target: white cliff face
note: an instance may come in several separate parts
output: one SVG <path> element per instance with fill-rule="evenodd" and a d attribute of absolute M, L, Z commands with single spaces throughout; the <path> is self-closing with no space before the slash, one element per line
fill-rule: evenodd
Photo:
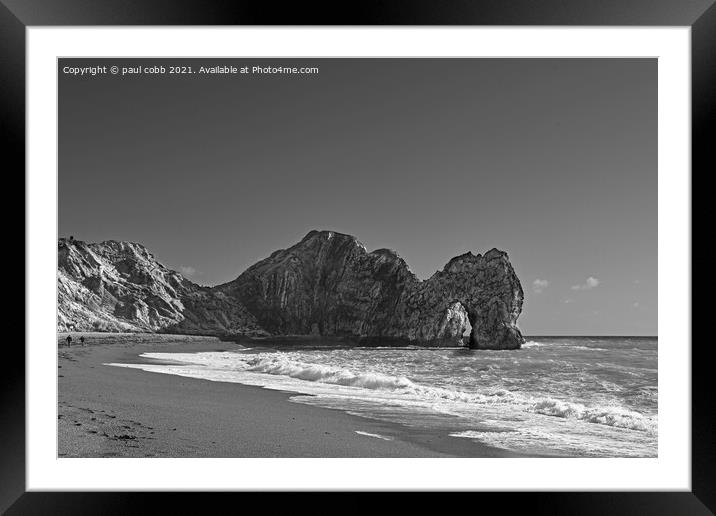
<path fill-rule="evenodd" d="M 178 273 L 163 266 L 140 244 L 112 241 L 93 244 L 61 239 L 58 244 L 58 331 L 160 331 L 190 333 L 242 333 L 261 332 L 253 317 L 237 302 L 191 282 Z"/>

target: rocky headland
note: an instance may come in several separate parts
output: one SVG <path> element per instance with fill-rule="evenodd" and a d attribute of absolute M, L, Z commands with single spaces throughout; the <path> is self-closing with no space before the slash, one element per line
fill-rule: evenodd
<path fill-rule="evenodd" d="M 392 250 L 380 249 L 370 252 L 355 237 L 331 231 L 311 231 L 296 245 L 276 252 L 252 266 L 231 282 L 213 287 L 201 287 L 160 264 L 143 246 L 134 243 L 110 241 L 94 244 L 60 239 L 58 246 L 58 331 L 145 331 L 255 337 L 297 335 L 346 338 L 365 343 L 374 342 L 439 346 L 467 345 L 480 349 L 517 349 L 524 340 L 516 324 L 523 304 L 523 290 L 505 252 L 493 249 L 483 255 L 468 253 L 455 257 L 429 279 L 421 281 L 412 272 L 405 261 Z"/>
<path fill-rule="evenodd" d="M 178 273 L 165 267 L 142 245 L 129 242 L 108 241 L 89 244 L 81 241 L 60 239 L 58 243 L 58 331 L 160 332 L 194 334 L 224 334 L 267 335 L 241 303 L 209 288 L 200 286 L 188 280 Z"/>

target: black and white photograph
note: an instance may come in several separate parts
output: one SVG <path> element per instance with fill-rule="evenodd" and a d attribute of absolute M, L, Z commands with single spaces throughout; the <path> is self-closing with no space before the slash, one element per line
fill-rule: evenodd
<path fill-rule="evenodd" d="M 58 64 L 58 239 L 57 248 L 58 458 L 67 457 L 306 457 L 651 458 L 658 456 L 657 59 L 636 58 L 60 58 Z"/>
<path fill-rule="evenodd" d="M 565 514 L 712 514 L 716 505 L 709 340 L 694 334 L 709 304 L 698 299 L 709 277 L 693 266 L 693 242 L 708 219 L 692 209 L 702 181 L 713 169 L 716 0 L 510 1 L 477 0 L 442 2 L 386 0 L 334 4 L 131 0 L 0 0 L 0 65 L 5 178 L 24 177 L 24 240 L 7 236 L 7 255 L 24 261 L 24 327 L 8 318 L 0 406 L 0 514 L 144 514 L 159 502 L 166 512 L 205 512 L 212 494 L 241 511 L 247 495 L 273 493 L 463 493 L 479 504 L 496 502 L 504 513 Z M 5 289 L 12 307 L 17 289 Z"/>

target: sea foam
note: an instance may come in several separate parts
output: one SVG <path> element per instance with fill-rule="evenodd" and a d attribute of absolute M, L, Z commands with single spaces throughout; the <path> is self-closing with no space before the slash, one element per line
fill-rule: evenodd
<path fill-rule="evenodd" d="M 656 419 L 620 406 L 600 406 L 588 407 L 582 404 L 547 398 L 537 401 L 531 409 L 536 413 L 553 416 L 580 420 L 591 423 L 596 423 L 614 427 L 643 431 L 652 435 L 656 433 L 657 425 Z"/>
<path fill-rule="evenodd" d="M 370 389 L 396 390 L 401 389 L 408 389 L 414 386 L 413 382 L 404 377 L 398 377 L 375 373 L 356 373 L 346 369 L 318 364 L 304 363 L 291 360 L 279 354 L 272 354 L 267 357 L 258 357 L 247 362 L 249 371 L 278 375 L 288 376 L 296 379 Z"/>
<path fill-rule="evenodd" d="M 219 371 L 233 370 L 285 377 L 303 381 L 393 393 L 396 401 L 402 396 L 424 401 L 461 403 L 471 406 L 498 406 L 543 415 L 639 431 L 655 436 L 657 429 L 656 418 L 616 405 L 600 405 L 588 406 L 578 402 L 550 397 L 533 396 L 520 392 L 514 392 L 504 388 L 483 388 L 476 392 L 467 392 L 463 390 L 419 384 L 404 376 L 397 376 L 371 371 L 357 371 L 335 366 L 294 360 L 285 352 L 249 354 L 227 352 L 186 354 L 149 353 L 141 355 L 149 358 L 172 359 Z M 203 371 L 201 375 L 209 379 L 212 375 L 210 371 Z"/>
<path fill-rule="evenodd" d="M 524 343 L 523 343 L 521 347 L 522 348 L 524 349 L 535 348 L 543 346 L 543 344 L 538 342 L 532 341 L 528 341 Z"/>

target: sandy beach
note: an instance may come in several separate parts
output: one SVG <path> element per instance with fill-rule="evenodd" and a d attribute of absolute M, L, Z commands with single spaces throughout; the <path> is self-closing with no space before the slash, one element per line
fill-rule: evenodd
<path fill-rule="evenodd" d="M 239 345 L 212 337 L 144 334 L 73 333 L 72 346 L 66 347 L 65 334 L 58 334 L 58 457 L 415 457 L 507 457 L 515 454 L 471 441 L 434 432 L 371 420 L 340 411 L 291 402 L 289 393 L 233 383 L 216 382 L 103 365 L 109 363 L 147 362 L 138 355 L 147 352 L 176 352 L 221 351 L 234 349 Z M 86 342 L 80 346 L 79 338 L 84 334 Z"/>

